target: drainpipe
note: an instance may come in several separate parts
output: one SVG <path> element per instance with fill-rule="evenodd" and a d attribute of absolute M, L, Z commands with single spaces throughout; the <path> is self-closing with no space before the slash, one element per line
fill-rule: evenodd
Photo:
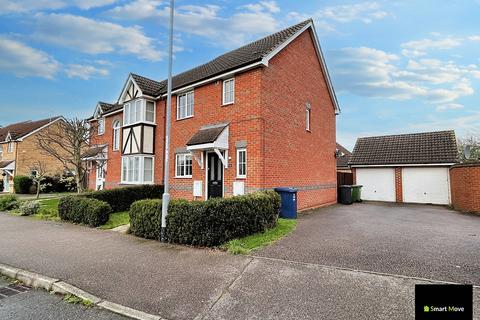
<path fill-rule="evenodd" d="M 167 95 L 166 118 L 165 141 L 164 181 L 164 191 L 162 199 L 162 207 L 161 226 L 160 241 L 164 242 L 167 240 L 166 229 L 166 219 L 168 212 L 168 207 L 170 198 L 169 189 L 169 170 L 170 148 L 171 115 L 172 76 L 173 36 L 174 3 L 174 0 L 170 0 L 170 12 L 169 35 L 169 47 L 168 70 Z"/>

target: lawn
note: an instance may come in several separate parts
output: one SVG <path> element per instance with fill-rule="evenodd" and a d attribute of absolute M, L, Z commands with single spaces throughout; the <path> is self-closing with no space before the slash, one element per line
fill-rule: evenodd
<path fill-rule="evenodd" d="M 58 215 L 58 208 L 59 198 L 52 198 L 50 199 L 42 199 L 38 201 L 40 205 L 40 208 L 38 212 L 34 217 L 44 220 L 59 221 L 60 219 Z"/>
<path fill-rule="evenodd" d="M 110 214 L 109 221 L 108 219 L 107 223 L 99 227 L 101 229 L 112 229 L 122 225 L 125 225 L 130 223 L 129 219 L 129 215 L 128 211 L 124 211 L 126 212 L 122 212 L 114 213 Z"/>
<path fill-rule="evenodd" d="M 221 246 L 221 248 L 233 254 L 248 254 L 255 250 L 256 250 L 271 244 L 276 241 L 291 233 L 295 228 L 298 220 L 284 219 L 279 218 L 277 224 L 275 227 L 266 231 L 262 233 L 259 233 L 242 238 L 232 240 Z"/>

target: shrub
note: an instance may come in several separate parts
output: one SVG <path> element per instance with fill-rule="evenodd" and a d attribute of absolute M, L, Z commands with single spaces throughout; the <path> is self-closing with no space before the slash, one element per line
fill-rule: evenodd
<path fill-rule="evenodd" d="M 37 214 L 40 208 L 40 206 L 38 202 L 36 201 L 25 201 L 20 204 L 19 209 L 21 215 L 26 216 Z"/>
<path fill-rule="evenodd" d="M 30 177 L 26 176 L 15 176 L 14 179 L 14 187 L 15 193 L 20 194 L 29 194 L 30 192 L 30 188 L 33 184 L 33 180 Z"/>
<path fill-rule="evenodd" d="M 129 212 L 130 222 L 130 232 L 135 235 L 141 237 L 149 239 L 158 239 L 160 232 L 160 222 L 162 206 L 162 201 L 158 199 L 152 200 L 143 200 L 137 201 L 132 204 Z"/>
<path fill-rule="evenodd" d="M 137 186 L 118 188 L 113 189 L 89 192 L 81 195 L 85 197 L 91 198 L 103 201 L 109 204 L 112 208 L 113 212 L 128 211 L 132 203 L 139 200 L 161 198 L 163 193 L 164 189 L 162 185 L 140 185 L 142 186 Z"/>
<path fill-rule="evenodd" d="M 106 223 L 112 210 L 111 206 L 107 203 L 99 200 L 80 197 L 78 196 L 68 196 L 60 199 L 58 209 L 59 217 L 63 220 L 86 224 L 92 227 L 97 227 Z"/>
<path fill-rule="evenodd" d="M 210 199 L 204 202 L 181 200 L 171 200 L 169 207 L 169 214 L 167 218 L 167 233 L 169 242 L 183 244 L 203 246 L 215 246 L 236 238 L 264 231 L 275 226 L 280 206 L 280 198 L 275 191 L 267 191 L 237 197 Z M 160 230 L 159 221 L 161 214 L 161 200 L 146 200 L 133 203 L 130 212 L 131 232 L 135 235 L 147 238 L 158 238 Z"/>
<path fill-rule="evenodd" d="M 7 211 L 11 210 L 19 208 L 18 207 L 18 202 L 17 198 L 13 195 L 3 195 L 5 196 L 0 196 L 0 211 Z"/>

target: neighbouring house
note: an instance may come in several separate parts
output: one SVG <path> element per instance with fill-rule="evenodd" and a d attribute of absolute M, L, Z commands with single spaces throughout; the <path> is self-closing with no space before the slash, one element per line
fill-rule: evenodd
<path fill-rule="evenodd" d="M 0 128 L 0 171 L 3 181 L 3 188 L 2 192 L 14 192 L 13 183 L 13 178 L 17 175 L 31 176 L 37 173 L 37 166 L 39 162 L 43 163 L 46 167 L 49 175 L 53 175 L 64 172 L 64 168 L 61 162 L 41 150 L 37 143 L 39 132 L 48 128 L 57 126 L 59 121 L 63 121 L 63 117 L 56 117 L 33 121 L 28 121 L 11 124 Z"/>
<path fill-rule="evenodd" d="M 349 165 L 349 161 L 352 153 L 347 149 L 338 143 L 336 144 L 337 152 L 337 158 L 336 162 L 337 172 L 346 173 L 351 173 L 351 169 Z"/>
<path fill-rule="evenodd" d="M 170 178 L 171 194 L 174 198 L 203 199 L 236 195 L 283 186 L 298 188 L 298 208 L 303 209 L 336 203 L 336 119 L 339 109 L 312 20 L 308 20 L 222 55 L 207 63 L 173 77 L 172 117 L 171 126 Z M 90 162 L 89 186 L 92 190 L 134 184 L 163 183 L 164 169 L 165 122 L 167 81 L 156 81 L 130 73 L 117 102 L 112 104 L 99 102 L 90 121 L 98 133 L 92 140 L 92 147 L 83 157 Z"/>
<path fill-rule="evenodd" d="M 449 168 L 457 162 L 458 154 L 456 140 L 454 131 L 431 132 L 373 137 L 358 138 L 349 163 L 353 170 L 355 183 L 363 186 L 362 191 L 362 200 L 414 203 L 424 203 L 449 205 L 451 201 L 450 181 Z"/>

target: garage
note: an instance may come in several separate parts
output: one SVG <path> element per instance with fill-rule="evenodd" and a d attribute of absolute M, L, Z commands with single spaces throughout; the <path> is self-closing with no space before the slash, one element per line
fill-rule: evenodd
<path fill-rule="evenodd" d="M 450 192 L 449 169 L 444 167 L 438 168 L 433 168 L 424 167 L 420 168 L 402 168 L 403 201 L 409 203 L 426 203 L 447 205 L 450 204 Z"/>
<path fill-rule="evenodd" d="M 362 191 L 362 199 L 372 201 L 382 201 L 395 202 L 395 176 L 393 168 L 359 168 L 356 173 L 357 183 L 363 186 Z"/>
<path fill-rule="evenodd" d="M 433 132 L 360 138 L 358 139 L 349 162 L 355 177 L 355 183 L 362 185 L 362 199 L 373 201 L 398 202 L 447 205 L 451 204 L 449 168 L 457 162 L 457 145 L 454 131 L 439 131 Z"/>

